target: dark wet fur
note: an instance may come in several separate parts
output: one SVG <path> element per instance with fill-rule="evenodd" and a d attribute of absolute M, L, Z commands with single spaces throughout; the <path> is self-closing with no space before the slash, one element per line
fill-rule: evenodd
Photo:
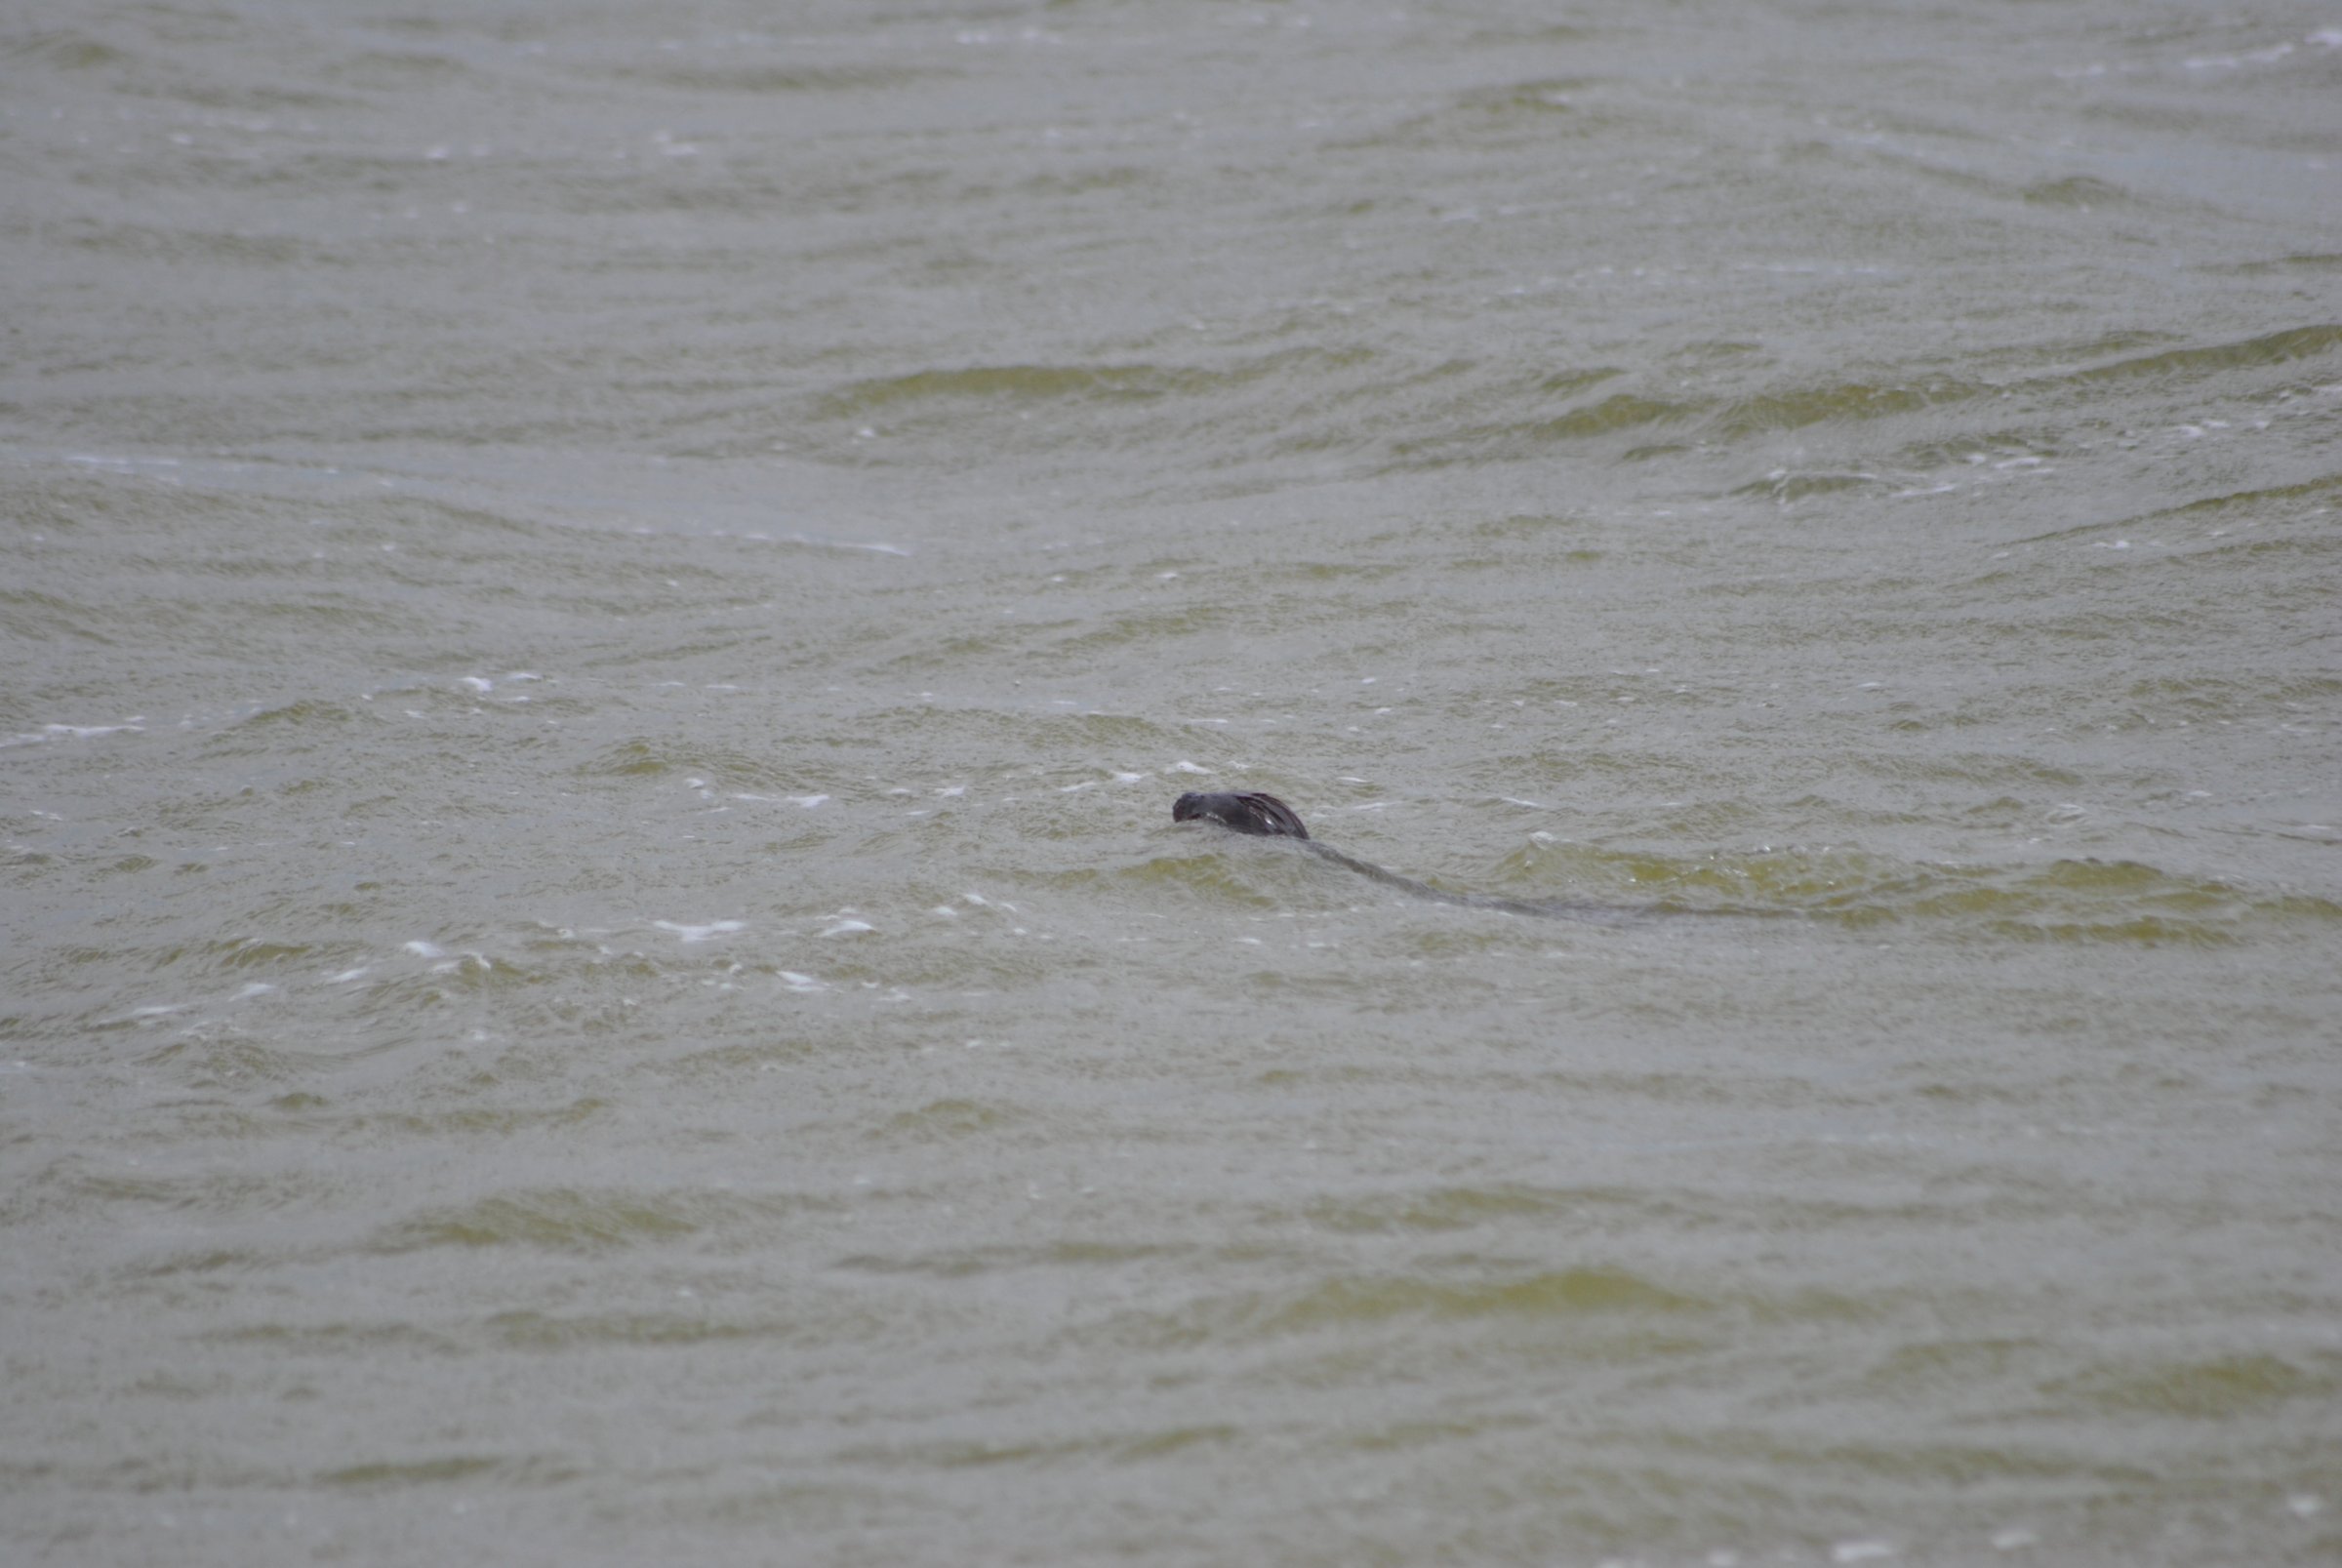
<path fill-rule="evenodd" d="M 1244 833 L 1267 836 L 1286 836 L 1306 840 L 1311 836 L 1296 813 L 1276 796 L 1257 792 L 1211 793 L 1191 792 L 1181 795 L 1173 804 L 1174 821 L 1209 820 Z"/>
<path fill-rule="evenodd" d="M 1210 821 L 1244 833 L 1265 836 L 1283 836 L 1305 841 L 1305 848 L 1320 858 L 1374 880 L 1441 904 L 1533 916 L 1601 920 L 1629 918 L 1632 911 L 1567 901 L 1522 901 L 1489 895 L 1453 893 L 1383 868 L 1312 840 L 1297 813 L 1275 796 L 1257 792 L 1215 793 L 1191 792 L 1181 795 L 1173 806 L 1174 822 Z"/>

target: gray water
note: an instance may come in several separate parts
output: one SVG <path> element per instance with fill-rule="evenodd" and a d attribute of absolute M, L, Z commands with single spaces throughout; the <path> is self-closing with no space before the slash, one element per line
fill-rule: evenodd
<path fill-rule="evenodd" d="M 46 1563 L 2279 1564 L 2342 1555 L 2342 21 L 2317 4 L 1291 4 L 115 6 L 61 0 L 0 25 L 0 1551 Z M 1450 892 L 1574 907 L 1572 919 L 1434 902 L 1287 844 L 1169 820 L 1183 789 L 1273 789 L 1340 852 Z"/>

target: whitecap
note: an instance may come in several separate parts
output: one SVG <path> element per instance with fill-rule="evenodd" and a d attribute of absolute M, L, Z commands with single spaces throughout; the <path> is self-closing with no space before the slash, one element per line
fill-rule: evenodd
<path fill-rule="evenodd" d="M 659 920 L 652 923 L 655 928 L 676 933 L 685 945 L 701 943 L 716 936 L 731 934 L 745 929 L 745 922 L 737 920 L 719 920 L 704 925 L 695 925 Z"/>
<path fill-rule="evenodd" d="M 142 726 L 135 720 L 115 725 L 80 726 L 57 723 L 45 724 L 39 731 L 20 733 L 0 741 L 0 746 L 39 744 L 61 739 L 83 740 L 100 738 L 118 733 L 142 733 Z"/>

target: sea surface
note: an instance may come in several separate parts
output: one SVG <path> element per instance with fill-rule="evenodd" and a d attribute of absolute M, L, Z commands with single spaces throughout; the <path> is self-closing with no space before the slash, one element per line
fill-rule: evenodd
<path fill-rule="evenodd" d="M 9 1564 L 1554 1565 L 2289 1565 L 2342 1559 L 2342 11 L 2317 3 L 1359 0 L 603 5 L 53 0 L 0 18 L 0 1548 Z M 1276 792 L 1327 846 L 1410 879 L 1553 911 L 1440 903 L 1287 843 L 1170 820 L 1183 789 Z"/>

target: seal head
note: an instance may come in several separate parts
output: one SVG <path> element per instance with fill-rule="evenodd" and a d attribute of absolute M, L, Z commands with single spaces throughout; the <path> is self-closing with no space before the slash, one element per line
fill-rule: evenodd
<path fill-rule="evenodd" d="M 1296 813 L 1276 796 L 1256 792 L 1218 793 L 1191 792 L 1180 795 L 1173 805 L 1174 822 L 1209 820 L 1240 832 L 1268 836 L 1288 836 L 1307 840 L 1311 835 Z"/>

